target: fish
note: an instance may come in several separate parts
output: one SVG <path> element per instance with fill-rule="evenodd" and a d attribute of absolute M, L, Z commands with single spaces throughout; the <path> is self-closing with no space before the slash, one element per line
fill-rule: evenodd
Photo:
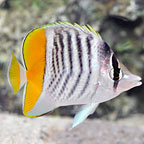
<path fill-rule="evenodd" d="M 23 86 L 23 102 L 22 107 L 24 115 L 28 117 L 36 117 L 41 116 L 59 107 L 64 106 L 77 105 L 81 106 L 80 110 L 76 113 L 72 127 L 73 128 L 80 124 L 91 114 L 95 111 L 99 104 L 107 101 L 112 99 L 116 97 L 121 93 L 142 84 L 141 77 L 134 74 L 129 71 L 118 59 L 108 44 L 108 43 L 103 40 L 99 33 L 94 30 L 90 25 L 85 25 L 81 26 L 78 24 L 74 24 L 67 22 L 55 22 L 57 23 L 50 24 L 34 29 L 27 34 L 23 41 L 21 51 L 21 64 L 17 59 L 13 53 L 12 54 L 10 62 L 8 69 L 8 79 L 9 83 L 13 90 L 15 95 Z"/>

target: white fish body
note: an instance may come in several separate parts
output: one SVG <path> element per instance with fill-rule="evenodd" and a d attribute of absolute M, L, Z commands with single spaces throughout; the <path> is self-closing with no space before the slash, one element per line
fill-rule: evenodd
<path fill-rule="evenodd" d="M 91 33 L 87 30 L 83 31 L 72 26 L 67 25 L 62 27 L 60 26 L 56 28 L 54 26 L 53 30 L 50 26 L 46 29 L 47 41 L 48 45 L 47 46 L 47 52 L 48 56 L 46 61 L 49 62 L 46 67 L 46 71 L 44 85 L 43 90 L 39 99 L 34 108 L 29 113 L 29 114 L 34 112 L 34 116 L 38 111 L 38 114 L 41 113 L 40 110 L 39 105 L 42 105 L 41 109 L 42 113 L 47 112 L 48 108 L 47 109 L 48 105 L 50 110 L 54 109 L 56 107 L 70 105 L 91 103 L 92 101 L 92 95 L 94 94 L 97 87 L 97 83 L 99 76 L 99 72 L 100 66 L 98 63 L 97 52 L 98 48 L 96 47 L 98 43 L 103 42 L 101 38 L 91 32 Z M 60 48 L 59 51 L 59 56 L 61 51 L 61 48 L 60 43 L 58 40 L 59 37 L 63 37 L 64 43 L 63 42 L 64 48 L 64 56 L 65 62 L 66 63 L 62 64 L 62 60 L 60 61 L 59 65 L 59 72 L 57 72 L 57 77 L 54 76 L 53 68 L 52 63 L 52 49 L 54 41 L 50 39 L 57 37 L 54 31 L 58 30 L 59 27 L 60 31 L 61 32 L 57 32 L 61 35 L 60 36 L 58 35 L 57 42 Z M 89 40 L 88 40 L 91 46 L 91 52 L 87 52 L 90 50 L 88 50 L 86 38 L 88 38 Z M 71 37 L 71 44 L 68 44 L 68 36 L 68 32 Z M 78 39 L 77 42 L 79 42 L 79 48 L 76 43 L 76 39 Z M 51 82 L 52 80 L 53 84 L 48 88 L 48 86 Z M 68 59 L 70 58 L 70 53 L 68 52 L 71 52 L 71 59 L 73 60 Z M 90 39 L 93 35 L 93 40 L 91 40 Z M 58 71 L 58 68 L 56 68 L 55 71 Z M 64 28 L 64 30 L 63 31 L 60 29 Z M 50 38 L 48 38 L 50 32 Z M 55 59 L 55 65 L 56 63 L 56 57 Z M 88 59 L 90 59 L 91 63 L 90 63 Z M 62 68 L 64 64 L 65 68 Z M 85 91 L 86 87 L 88 89 Z M 53 82 L 53 77 L 54 77 L 54 81 Z M 79 31 L 79 35 L 77 34 Z M 72 70 L 71 72 L 71 68 L 72 66 Z"/>
<path fill-rule="evenodd" d="M 96 108 L 98 104 L 111 99 L 117 96 L 122 92 L 138 85 L 139 87 L 141 78 L 137 76 L 132 74 L 118 61 L 113 52 L 106 42 L 104 42 L 98 33 L 94 31 L 92 27 L 88 26 L 84 26 L 82 27 L 76 24 L 75 25 L 65 22 L 60 22 L 60 23 L 52 25 L 41 27 L 30 32 L 25 38 L 23 43 L 22 52 L 22 58 L 25 69 L 22 69 L 19 65 L 14 56 L 13 57 L 9 70 L 9 79 L 15 93 L 17 92 L 20 87 L 20 83 L 26 82 L 25 87 L 24 94 L 23 111 L 26 116 L 33 117 L 39 116 L 51 111 L 56 108 L 61 106 L 76 105 L 80 105 L 84 104 L 87 105 L 83 110 L 76 115 L 73 126 L 75 126 L 83 121 L 87 116 L 93 112 Z M 25 78 L 20 77 L 25 74 Z M 15 73 L 15 69 L 17 69 L 17 73 Z"/>

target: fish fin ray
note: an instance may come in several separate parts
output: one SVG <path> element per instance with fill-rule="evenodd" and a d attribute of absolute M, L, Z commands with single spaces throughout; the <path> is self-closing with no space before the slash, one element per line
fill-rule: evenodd
<path fill-rule="evenodd" d="M 72 127 L 73 129 L 75 127 L 84 121 L 89 115 L 93 113 L 99 104 L 100 103 L 91 103 L 93 104 L 88 104 L 83 106 L 81 110 L 80 108 L 80 112 L 79 110 L 78 113 L 75 115 Z"/>
<path fill-rule="evenodd" d="M 81 30 L 89 33 L 93 32 L 91 33 L 95 34 L 101 38 L 100 34 L 94 30 L 91 26 L 87 24 L 88 25 L 82 25 L 82 26 L 76 23 L 73 24 L 69 22 L 65 21 L 60 21 L 56 22 L 52 24 L 49 24 L 42 27 L 46 28 L 44 27 L 55 26 L 68 26 L 76 28 L 79 30 Z"/>

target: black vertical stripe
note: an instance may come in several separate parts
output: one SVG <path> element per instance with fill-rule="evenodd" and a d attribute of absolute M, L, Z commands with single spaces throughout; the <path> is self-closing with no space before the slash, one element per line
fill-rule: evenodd
<path fill-rule="evenodd" d="M 112 60 L 112 65 L 114 70 L 113 81 L 114 79 L 114 84 L 113 85 L 114 89 L 116 89 L 119 81 L 120 69 L 118 66 L 118 62 L 117 59 L 113 53 Z"/>
<path fill-rule="evenodd" d="M 58 71 L 59 74 L 59 65 L 58 54 L 59 48 L 58 50 L 58 45 L 56 39 L 57 41 L 57 37 L 55 37 L 54 40 L 54 47 L 56 51 L 56 56 L 55 54 L 56 58 L 56 63 Z"/>
<path fill-rule="evenodd" d="M 54 54 L 55 56 L 54 47 L 52 50 L 52 66 L 55 77 L 56 77 L 56 70 L 54 60 Z"/>
<path fill-rule="evenodd" d="M 81 39 L 79 38 L 79 34 L 76 34 L 76 39 L 77 49 L 79 61 L 80 71 L 78 75 L 77 79 L 72 88 L 70 91 L 71 92 L 67 95 L 70 97 L 71 97 L 75 90 L 78 85 L 79 82 L 83 71 L 83 67 L 82 58 L 82 52 Z"/>
<path fill-rule="evenodd" d="M 91 45 L 90 40 L 91 42 L 92 37 L 88 36 L 86 39 L 87 50 L 88 60 L 88 65 L 89 71 L 86 82 L 79 96 L 80 97 L 85 91 L 88 86 L 90 79 L 90 77 L 92 72 L 91 63 Z"/>
<path fill-rule="evenodd" d="M 115 82 L 114 80 L 113 88 L 116 89 L 118 85 L 119 81 L 120 80 L 116 80 Z"/>
<path fill-rule="evenodd" d="M 113 53 L 112 60 L 112 65 L 114 69 L 114 73 L 113 80 L 119 80 L 120 68 L 118 67 L 118 63 L 117 59 Z"/>
<path fill-rule="evenodd" d="M 48 86 L 48 88 L 52 85 L 56 76 L 56 70 L 54 61 L 55 53 L 54 51 L 56 50 L 53 48 L 52 49 L 52 71 L 53 69 L 52 73 L 54 73 L 54 75 L 50 82 Z"/>
<path fill-rule="evenodd" d="M 63 75 L 65 70 L 64 56 L 64 49 L 63 36 L 63 35 L 59 33 L 57 34 L 59 39 L 60 46 L 59 50 L 60 48 L 60 54 L 62 66 L 62 72 L 59 72 L 59 76 L 54 86 L 53 87 L 52 92 L 54 92 L 57 86 L 62 78 Z M 58 60 L 59 62 L 59 59 Z"/>
<path fill-rule="evenodd" d="M 59 40 L 61 48 L 61 54 L 62 62 L 63 72 L 65 68 L 64 57 L 64 49 L 63 36 L 62 34 L 59 34 Z"/>
<path fill-rule="evenodd" d="M 71 75 L 72 75 L 73 68 L 72 55 L 72 41 L 70 33 L 67 32 L 67 37 L 68 49 L 69 63 L 70 67 L 70 71 L 66 77 L 66 78 L 59 93 L 58 95 L 61 95 L 64 91 L 69 80 Z"/>
<path fill-rule="evenodd" d="M 53 46 L 54 44 L 54 46 L 52 50 L 52 64 L 54 75 L 54 76 L 50 82 L 48 87 L 50 87 L 53 83 L 57 76 L 55 65 L 54 59 L 56 58 L 56 66 L 58 70 L 58 74 L 59 72 L 59 66 L 58 53 L 59 50 L 57 42 L 57 38 L 55 35 L 54 40 Z M 56 52 L 55 53 L 55 51 L 56 51 Z"/>

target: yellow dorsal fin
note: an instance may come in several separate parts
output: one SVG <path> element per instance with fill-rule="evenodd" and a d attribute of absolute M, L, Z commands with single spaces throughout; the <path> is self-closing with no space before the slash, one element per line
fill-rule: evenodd
<path fill-rule="evenodd" d="M 99 33 L 94 30 L 88 23 L 87 25 L 92 32 L 100 37 L 101 37 Z"/>
<path fill-rule="evenodd" d="M 42 27 L 43 28 L 51 26 L 60 26 L 58 25 L 65 26 L 71 26 L 75 28 L 79 28 L 77 29 L 87 32 L 91 32 L 95 34 L 101 38 L 100 34 L 93 29 L 89 24 L 85 25 L 82 25 L 82 26 L 76 23 L 73 24 L 69 22 L 65 21 L 59 21 L 52 24 L 49 24 Z"/>

